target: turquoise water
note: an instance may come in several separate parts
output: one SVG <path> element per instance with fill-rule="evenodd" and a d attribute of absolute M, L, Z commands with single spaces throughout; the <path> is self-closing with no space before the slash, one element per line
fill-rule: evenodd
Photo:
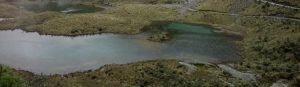
<path fill-rule="evenodd" d="M 0 31 L 0 64 L 4 64 L 14 68 L 24 69 L 38 73 L 42 72 L 46 74 L 63 74 L 75 71 L 91 69 L 96 69 L 103 65 L 112 63 L 121 64 L 132 62 L 159 59 L 177 59 L 195 63 L 207 62 L 214 63 L 233 61 L 240 61 L 241 59 L 237 53 L 239 51 L 232 41 L 239 40 L 234 36 L 214 32 L 215 30 L 211 27 L 200 25 L 196 25 L 177 23 L 172 22 L 157 28 L 160 30 L 168 30 L 175 31 L 180 29 L 181 33 L 172 33 L 173 39 L 165 42 L 151 42 L 147 40 L 146 37 L 155 33 L 150 31 L 135 35 L 103 34 L 99 35 L 72 37 L 41 35 L 34 33 L 26 33 L 20 30 L 10 31 Z"/>
<path fill-rule="evenodd" d="M 38 12 L 38 13 L 41 12 L 52 11 L 66 13 L 89 13 L 98 12 L 104 10 L 103 8 L 92 6 L 94 5 L 88 5 L 78 4 L 70 3 L 62 4 L 62 5 L 57 2 L 48 2 L 50 3 L 40 4 L 36 4 L 38 3 L 32 4 L 33 3 L 29 4 L 25 4 L 19 5 L 23 8 L 29 11 Z"/>
<path fill-rule="evenodd" d="M 215 33 L 211 31 L 213 31 L 212 29 L 208 27 L 203 25 L 201 26 L 199 26 L 191 24 L 186 24 L 182 23 L 170 22 L 172 23 L 168 24 L 168 26 L 164 26 L 163 29 L 168 30 L 172 30 L 181 32 L 186 33 L 190 33 L 205 34 L 212 34 Z"/>

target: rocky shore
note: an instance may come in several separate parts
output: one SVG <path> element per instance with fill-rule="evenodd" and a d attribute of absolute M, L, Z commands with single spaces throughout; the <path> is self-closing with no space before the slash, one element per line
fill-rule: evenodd
<path fill-rule="evenodd" d="M 263 86 L 269 86 L 281 79 L 287 79 L 286 83 L 291 87 L 300 85 L 299 51 L 300 41 L 300 25 L 299 21 L 291 20 L 283 17 L 296 18 L 300 18 L 300 14 L 299 10 L 293 10 L 263 3 L 248 0 L 234 1 L 228 0 L 215 2 L 211 0 L 204 0 L 197 6 L 195 6 L 194 11 L 186 11 L 181 18 L 177 16 L 180 14 L 177 9 L 162 6 L 140 5 L 144 3 L 137 0 L 133 2 L 139 5 L 135 5 L 130 2 L 118 2 L 112 3 L 114 7 L 101 12 L 85 14 L 66 14 L 55 12 L 34 13 L 6 4 L 0 4 L 0 18 L 13 18 L 15 19 L 5 20 L 0 22 L 0 30 L 8 30 L 20 28 L 25 31 L 34 32 L 41 34 L 57 35 L 72 36 L 90 34 L 109 33 L 132 34 L 137 34 L 143 32 L 143 27 L 149 25 L 154 21 L 175 21 L 199 24 L 207 24 L 217 27 L 221 27 L 225 30 L 243 33 L 245 39 L 236 42 L 240 49 L 240 55 L 244 60 L 243 62 L 235 63 L 233 68 L 243 74 L 247 71 L 253 72 L 257 78 L 254 83 L 238 79 L 234 77 L 233 72 L 222 72 L 222 67 L 228 70 L 233 70 L 225 66 L 218 67 L 214 66 L 200 65 L 196 65 L 197 69 L 191 73 L 186 72 L 184 67 L 180 67 L 178 60 L 153 60 L 120 65 L 113 64 L 105 66 L 100 69 L 88 71 L 71 73 L 66 75 L 35 75 L 31 73 L 19 70 L 13 72 L 14 74 L 24 79 L 24 81 L 33 81 L 28 83 L 31 85 L 38 86 L 42 85 L 49 86 L 63 86 L 80 86 L 95 86 L 100 84 L 107 86 L 153 86 L 157 87 L 172 86 L 224 86 L 233 84 L 244 87 Z M 157 34 L 161 39 L 157 39 L 153 41 L 161 41 L 168 39 L 165 34 Z M 239 5 L 243 2 L 243 6 Z M 150 37 L 154 38 L 156 35 Z"/>
<path fill-rule="evenodd" d="M 199 64 L 195 66 L 178 60 L 150 60 L 148 61 L 144 61 L 125 64 L 111 64 L 105 65 L 95 70 L 91 70 L 79 71 L 67 74 L 61 75 L 56 74 L 52 75 L 36 74 L 26 71 L 22 70 L 13 70 L 14 74 L 15 75 L 22 78 L 24 82 L 31 86 L 57 87 L 75 86 L 87 86 L 94 87 L 100 85 L 104 87 L 129 86 L 138 87 L 142 86 L 151 87 L 161 87 L 180 86 L 189 87 L 193 86 L 198 87 L 205 86 L 203 87 L 216 86 L 221 86 L 221 87 L 231 85 L 227 83 L 234 84 L 237 86 L 256 86 L 254 82 L 248 82 L 241 80 L 237 78 L 228 78 L 228 74 L 224 74 L 221 69 L 216 66 L 207 65 Z M 228 83 L 223 82 L 225 81 Z"/>

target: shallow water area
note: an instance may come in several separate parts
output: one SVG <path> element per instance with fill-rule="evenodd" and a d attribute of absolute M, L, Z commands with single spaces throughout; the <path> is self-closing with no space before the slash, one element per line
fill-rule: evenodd
<path fill-rule="evenodd" d="M 146 32 L 136 35 L 105 34 L 88 36 L 70 37 L 42 35 L 35 33 L 26 33 L 21 30 L 7 31 L 0 31 L 0 64 L 4 64 L 14 68 L 18 68 L 38 73 L 42 72 L 46 74 L 63 74 L 81 70 L 96 69 L 103 65 L 115 63 L 118 64 L 123 64 L 133 62 L 158 59 L 176 59 L 196 63 L 208 62 L 212 63 L 216 63 L 232 61 L 240 61 L 241 59 L 237 53 L 237 48 L 232 41 L 238 40 L 236 38 L 226 34 L 215 33 L 211 27 L 195 25 L 183 24 L 179 27 L 177 23 L 170 23 L 163 26 L 163 30 L 175 30 L 182 33 L 177 34 L 173 34 L 173 40 L 165 42 L 152 42 L 147 40 L 146 37 L 154 33 L 152 32 Z M 187 33 L 191 30 L 194 32 L 194 29 L 199 29 L 198 33 Z M 185 28 L 186 28 L 184 32 L 174 28 Z"/>
<path fill-rule="evenodd" d="M 36 2 L 37 3 L 23 3 L 19 5 L 21 9 L 22 8 L 23 8 L 29 11 L 37 12 L 39 13 L 41 12 L 52 11 L 66 13 L 91 13 L 98 12 L 104 10 L 103 8 L 93 6 L 93 5 L 76 4 L 74 3 L 67 3 L 51 2 L 45 2 L 41 3 L 40 1 L 40 3 Z"/>

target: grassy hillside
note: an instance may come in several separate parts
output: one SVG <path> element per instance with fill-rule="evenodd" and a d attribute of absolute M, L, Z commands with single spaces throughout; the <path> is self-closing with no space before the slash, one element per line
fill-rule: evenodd
<path fill-rule="evenodd" d="M 14 6 L 1 3 L 0 4 L 0 9 L 1 7 L 0 12 L 0 18 L 12 18 L 24 15 L 28 15 L 32 13 L 24 10 L 25 9 L 20 9 Z"/>
<path fill-rule="evenodd" d="M 291 6 L 300 7 L 300 1 L 298 0 L 268 0 L 266 1 L 270 1 L 282 4 Z"/>
<path fill-rule="evenodd" d="M 104 0 L 104 3 L 119 4 L 108 10 L 102 12 L 85 14 L 64 14 L 55 12 L 33 13 L 21 16 L 11 16 L 16 19 L 11 20 L 7 20 L 0 22 L 0 29 L 5 30 L 10 29 L 21 28 L 26 31 L 33 31 L 41 34 L 62 35 L 71 35 L 94 34 L 108 32 L 115 33 L 136 34 L 142 32 L 142 27 L 149 25 L 153 21 L 177 21 L 200 24 L 208 24 L 226 30 L 234 31 L 242 33 L 244 36 L 244 40 L 235 42 L 240 46 L 240 54 L 244 61 L 236 64 L 236 69 L 243 71 L 252 71 L 256 74 L 258 74 L 259 85 L 268 86 L 280 79 L 287 79 L 290 86 L 298 86 L 300 82 L 300 60 L 299 56 L 300 46 L 300 22 L 286 18 L 286 17 L 298 19 L 300 18 L 300 14 L 299 10 L 294 10 L 278 6 L 271 5 L 266 3 L 257 2 L 253 0 L 203 0 L 195 9 L 198 11 L 188 11 L 182 18 L 178 17 L 179 14 L 175 8 L 167 8 L 160 6 L 125 4 L 126 3 L 140 3 L 143 1 L 137 0 L 130 1 L 122 0 Z M 102 78 L 107 80 L 98 82 L 92 78 L 94 76 L 88 76 L 85 74 L 72 73 L 67 75 L 68 79 L 60 80 L 64 77 L 57 76 L 53 76 L 50 80 L 53 84 L 50 85 L 65 85 L 69 83 L 74 83 L 74 86 L 79 86 L 82 84 L 93 85 L 101 83 L 111 86 L 114 84 L 124 85 L 143 84 L 155 80 L 148 86 L 166 86 L 162 82 L 158 82 L 164 79 L 157 76 L 164 76 L 167 74 L 147 74 L 146 79 L 141 78 L 139 71 L 155 70 L 155 63 L 147 61 L 149 62 L 141 62 L 122 65 L 112 65 L 107 72 L 92 72 L 97 78 L 101 76 Z M 221 69 L 214 67 L 209 67 L 189 75 L 204 74 L 213 74 L 220 78 L 225 78 L 225 80 L 234 83 L 240 83 L 241 80 L 233 79 L 225 73 L 221 73 Z M 176 68 L 167 66 L 170 65 L 176 66 L 176 61 L 168 61 L 172 63 L 157 61 L 163 63 L 168 73 L 171 70 L 180 70 Z M 125 73 L 133 77 L 128 77 L 120 75 L 124 66 L 137 72 Z M 185 74 L 179 80 L 184 79 L 187 81 L 203 81 Z M 96 84 L 85 83 L 86 80 L 72 78 L 75 74 Z M 5 9 L 12 9 L 21 10 L 15 7 L 2 4 Z M 7 11 L 4 15 L 15 14 L 8 10 L 4 10 L 1 7 L 0 10 Z M 135 64 L 142 66 L 150 65 L 151 67 L 130 68 L 136 66 Z M 206 69 L 213 69 L 213 71 L 203 71 Z M 212 82 L 212 84 L 220 82 L 218 80 Z M 118 77 L 123 79 L 114 79 Z M 88 3 L 96 1 L 92 0 Z M 170 74 L 174 76 L 178 74 Z M 208 79 L 208 76 L 203 78 Z M 223 84 L 218 85 L 223 86 Z"/>
<path fill-rule="evenodd" d="M 175 3 L 179 3 L 183 0 L 68 0 L 66 1 L 73 2 L 85 3 L 100 4 L 107 4 L 116 3 L 120 3 L 127 4 L 125 3 L 130 4 L 136 3 L 151 4 L 156 4 L 160 3 L 167 4 Z M 57 0 L 52 0 L 55 1 Z"/>
<path fill-rule="evenodd" d="M 300 18 L 299 13 L 300 15 L 300 10 L 291 9 L 279 6 L 273 5 L 267 3 L 263 3 L 258 1 L 250 0 L 227 0 L 217 1 L 207 0 L 203 0 L 200 5 L 195 8 L 195 9 L 205 11 L 211 11 L 228 13 L 232 13 L 244 15 L 256 15 L 275 16 L 280 16 L 296 18 Z"/>
<path fill-rule="evenodd" d="M 218 4 L 225 3 L 225 6 L 221 8 L 219 7 L 214 8 L 212 7 L 206 7 L 202 5 L 199 6 L 195 9 L 203 10 L 207 10 L 211 11 L 224 13 L 225 14 L 214 13 L 210 13 L 205 11 L 199 12 L 190 12 L 185 15 L 187 21 L 196 23 L 213 24 L 217 26 L 225 28 L 228 30 L 232 30 L 236 31 L 243 32 L 246 36 L 243 41 L 239 42 L 240 47 L 241 51 L 241 55 L 244 59 L 244 62 L 238 63 L 238 69 L 245 71 L 254 71 L 259 73 L 259 80 L 262 82 L 266 82 L 265 86 L 271 85 L 271 82 L 275 82 L 279 79 L 288 79 L 290 86 L 296 86 L 300 84 L 299 79 L 300 71 L 298 67 L 300 66 L 299 61 L 299 50 L 300 40 L 300 22 L 296 21 L 280 19 L 249 16 L 247 15 L 269 15 L 272 13 L 285 13 L 285 15 L 299 14 L 300 12 L 296 12 L 292 13 L 287 10 L 273 9 L 281 7 L 270 6 L 267 11 L 262 11 L 265 10 L 261 8 L 265 3 L 259 3 L 255 2 L 247 4 L 247 8 L 237 13 L 242 15 L 226 15 L 225 13 L 229 12 L 233 5 L 228 5 L 229 1 L 219 1 L 221 2 L 206 1 L 206 3 L 213 4 Z"/>

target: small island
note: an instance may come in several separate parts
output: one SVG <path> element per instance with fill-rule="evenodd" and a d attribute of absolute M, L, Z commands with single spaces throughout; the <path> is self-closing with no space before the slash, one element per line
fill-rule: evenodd
<path fill-rule="evenodd" d="M 275 87 L 280 86 L 287 87 L 296 87 L 300 85 L 300 2 L 293 0 L 221 0 L 217 1 L 213 0 L 0 0 L 0 86 L 7 87 L 94 87 L 102 86 L 113 87 L 182 87 L 233 87 L 237 86 L 242 87 Z M 157 30 L 162 28 L 162 26 L 173 26 L 168 28 L 179 28 L 175 31 L 185 33 L 175 33 L 164 30 Z M 215 32 L 216 27 L 217 28 L 227 32 Z M 43 73 L 37 73 L 40 70 L 48 71 Z M 57 71 L 65 71 L 66 72 L 54 73 L 50 73 Z M 58 57 L 63 55 L 65 58 Z M 173 22 L 177 24 L 170 25 Z M 89 53 L 93 55 L 85 55 Z"/>

